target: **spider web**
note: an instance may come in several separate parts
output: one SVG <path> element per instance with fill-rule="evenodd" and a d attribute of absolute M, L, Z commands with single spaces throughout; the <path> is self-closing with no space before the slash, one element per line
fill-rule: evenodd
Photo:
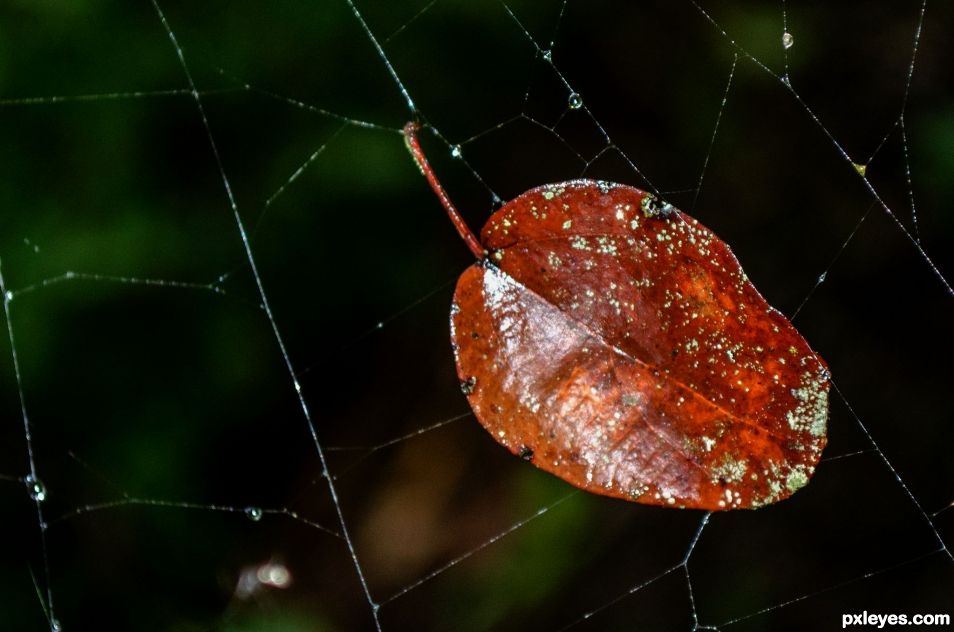
<path fill-rule="evenodd" d="M 269 8 L 160 0 L 155 3 L 11 3 L 0 9 L 0 127 L 4 141 L 0 248 L 7 342 L 2 374 L 0 607 L 13 629 L 562 629 L 828 629 L 849 612 L 950 613 L 954 591 L 951 367 L 952 265 L 952 102 L 945 47 L 954 12 L 944 4 L 802 6 L 783 3 L 610 3 L 487 1 L 269 3 Z M 830 366 L 834 377 L 829 444 L 812 483 L 787 501 L 757 511 L 709 514 L 641 506 L 581 493 L 513 457 L 490 440 L 459 393 L 446 328 L 454 279 L 471 261 L 403 147 L 399 130 L 410 117 L 423 121 L 425 149 L 450 194 L 475 229 L 502 202 L 533 186 L 583 176 L 623 182 L 659 193 L 725 238 L 762 294 L 790 318 Z"/>

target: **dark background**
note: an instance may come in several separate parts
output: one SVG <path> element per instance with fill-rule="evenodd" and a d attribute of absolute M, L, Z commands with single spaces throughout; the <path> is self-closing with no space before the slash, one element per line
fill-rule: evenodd
<path fill-rule="evenodd" d="M 65 630 L 365 630 L 373 623 L 343 541 L 286 514 L 248 520 L 241 508 L 285 509 L 332 529 L 339 529 L 314 446 L 254 284 L 195 102 L 186 94 L 119 95 L 188 87 L 172 46 L 149 2 L 6 1 L 0 9 L 0 252 L 37 469 L 46 487 L 47 564 L 56 614 Z M 938 540 L 954 541 L 954 484 L 952 378 L 954 299 L 834 145 L 779 80 L 740 56 L 699 197 L 693 198 L 733 62 L 734 49 L 691 3 L 576 2 L 561 2 L 439 0 L 435 3 L 364 0 L 357 4 L 427 123 L 422 141 L 447 189 L 475 230 L 494 208 L 494 194 L 505 200 L 535 185 L 588 175 L 657 190 L 726 239 L 767 301 L 790 316 L 828 272 L 793 322 L 829 364 L 844 399 L 833 395 L 827 456 L 808 487 L 775 507 L 712 516 L 687 565 L 699 623 L 733 631 L 837 629 L 843 612 L 954 613 L 954 564 Z M 324 446 L 374 446 L 469 411 L 455 377 L 446 321 L 454 278 L 472 261 L 402 146 L 399 129 L 412 114 L 345 1 L 245 3 L 165 1 L 161 3 L 193 73 L 267 293 Z M 380 608 L 384 630 L 447 630 L 654 629 L 692 629 L 689 583 L 681 567 L 580 623 L 579 618 L 680 563 L 703 514 L 642 506 L 578 493 L 484 549 L 477 547 L 573 491 L 498 447 L 470 415 L 435 430 L 374 451 L 330 451 L 344 514 L 375 599 L 382 602 L 458 556 L 472 556 Z M 928 7 L 905 117 L 906 146 L 895 124 L 901 111 L 920 3 L 792 2 L 787 5 L 790 83 L 855 163 L 868 163 L 868 180 L 948 279 L 954 276 L 954 109 L 949 44 L 954 8 L 938 1 Z M 36 510 L 21 481 L 29 470 L 10 345 L 0 347 L 0 550 L 0 608 L 6 629 L 41 630 L 47 582 Z M 705 2 L 705 7 L 736 43 L 782 75 L 782 4 Z M 241 600 L 234 593 L 240 571 L 271 560 L 287 564 L 294 584 Z M 78 279 L 28 289 L 67 272 L 210 284 L 224 291 Z M 195 509 L 138 504 L 74 513 L 123 498 L 197 504 Z M 321 152 L 272 204 L 266 203 L 319 148 Z M 570 111 L 563 77 L 583 99 L 585 108 Z M 551 67 L 527 36 L 546 49 L 554 38 Z M 916 232 L 908 192 L 918 208 Z"/>

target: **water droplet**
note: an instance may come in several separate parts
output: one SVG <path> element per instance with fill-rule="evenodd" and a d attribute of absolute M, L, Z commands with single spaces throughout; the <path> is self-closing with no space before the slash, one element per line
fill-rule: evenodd
<path fill-rule="evenodd" d="M 827 275 L 827 271 L 822 273 L 821 273 L 818 278 L 818 284 L 823 283 L 826 279 Z"/>
<path fill-rule="evenodd" d="M 50 628 L 51 632 L 62 632 L 62 624 L 55 618 L 50 620 Z"/>
<path fill-rule="evenodd" d="M 866 174 L 867 164 L 852 163 L 854 168 L 858 174 L 864 177 Z"/>
<path fill-rule="evenodd" d="M 253 507 L 251 506 L 244 509 L 244 512 L 247 518 L 254 522 L 260 521 L 263 515 L 263 510 L 258 507 Z"/>
<path fill-rule="evenodd" d="M 469 395 L 473 393 L 477 382 L 477 378 L 472 376 L 461 382 L 460 385 L 462 393 L 466 395 Z"/>
<path fill-rule="evenodd" d="M 285 588 L 289 586 L 291 582 L 291 575 L 288 569 L 285 565 L 280 563 L 271 562 L 262 565 L 256 571 L 256 578 L 261 585 L 277 588 Z"/>
<path fill-rule="evenodd" d="M 782 37 L 782 45 L 786 50 L 791 48 L 794 44 L 794 38 L 791 33 L 785 32 Z"/>
<path fill-rule="evenodd" d="M 782 82 L 786 87 L 791 88 L 791 84 L 789 76 L 787 74 L 782 76 L 780 78 Z"/>
<path fill-rule="evenodd" d="M 30 497 L 37 502 L 43 502 L 47 496 L 47 491 L 45 485 L 38 479 L 32 475 L 28 475 L 25 480 Z"/>
<path fill-rule="evenodd" d="M 583 100 L 581 96 L 577 93 L 574 92 L 569 95 L 568 100 L 568 105 L 570 109 L 577 109 L 581 108 L 583 104 Z"/>
<path fill-rule="evenodd" d="M 8 290 L 4 293 L 4 295 L 5 301 L 9 302 L 12 301 L 14 295 L 12 291 Z"/>
<path fill-rule="evenodd" d="M 461 149 L 459 145 L 454 145 L 451 149 L 450 153 L 453 158 L 457 159 L 461 158 L 462 154 L 461 153 Z"/>
<path fill-rule="evenodd" d="M 552 51 L 548 49 L 543 52 L 542 56 L 544 60 L 548 62 L 552 61 Z"/>

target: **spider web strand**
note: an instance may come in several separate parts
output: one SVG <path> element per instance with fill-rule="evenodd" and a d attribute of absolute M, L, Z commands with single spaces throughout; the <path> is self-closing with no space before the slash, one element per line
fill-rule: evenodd
<path fill-rule="evenodd" d="M 247 233 L 242 220 L 209 123 L 202 100 L 197 90 L 183 52 L 170 25 L 156 0 L 151 0 L 153 6 L 167 35 L 171 42 L 182 70 L 192 91 L 196 106 L 212 150 L 227 197 L 260 298 L 275 339 L 296 393 L 297 398 L 322 467 L 322 474 L 326 480 L 346 544 L 366 600 L 370 608 L 375 627 L 381 630 L 377 604 L 373 600 L 353 542 L 349 534 L 336 487 L 329 471 L 325 452 L 318 438 L 317 431 L 290 358 L 269 303 L 255 260 Z"/>

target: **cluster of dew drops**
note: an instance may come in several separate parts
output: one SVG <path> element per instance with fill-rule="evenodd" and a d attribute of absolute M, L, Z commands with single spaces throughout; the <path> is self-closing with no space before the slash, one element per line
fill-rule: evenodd
<path fill-rule="evenodd" d="M 45 501 L 47 497 L 47 489 L 43 482 L 31 474 L 25 477 L 24 481 L 31 499 L 39 503 Z"/>

